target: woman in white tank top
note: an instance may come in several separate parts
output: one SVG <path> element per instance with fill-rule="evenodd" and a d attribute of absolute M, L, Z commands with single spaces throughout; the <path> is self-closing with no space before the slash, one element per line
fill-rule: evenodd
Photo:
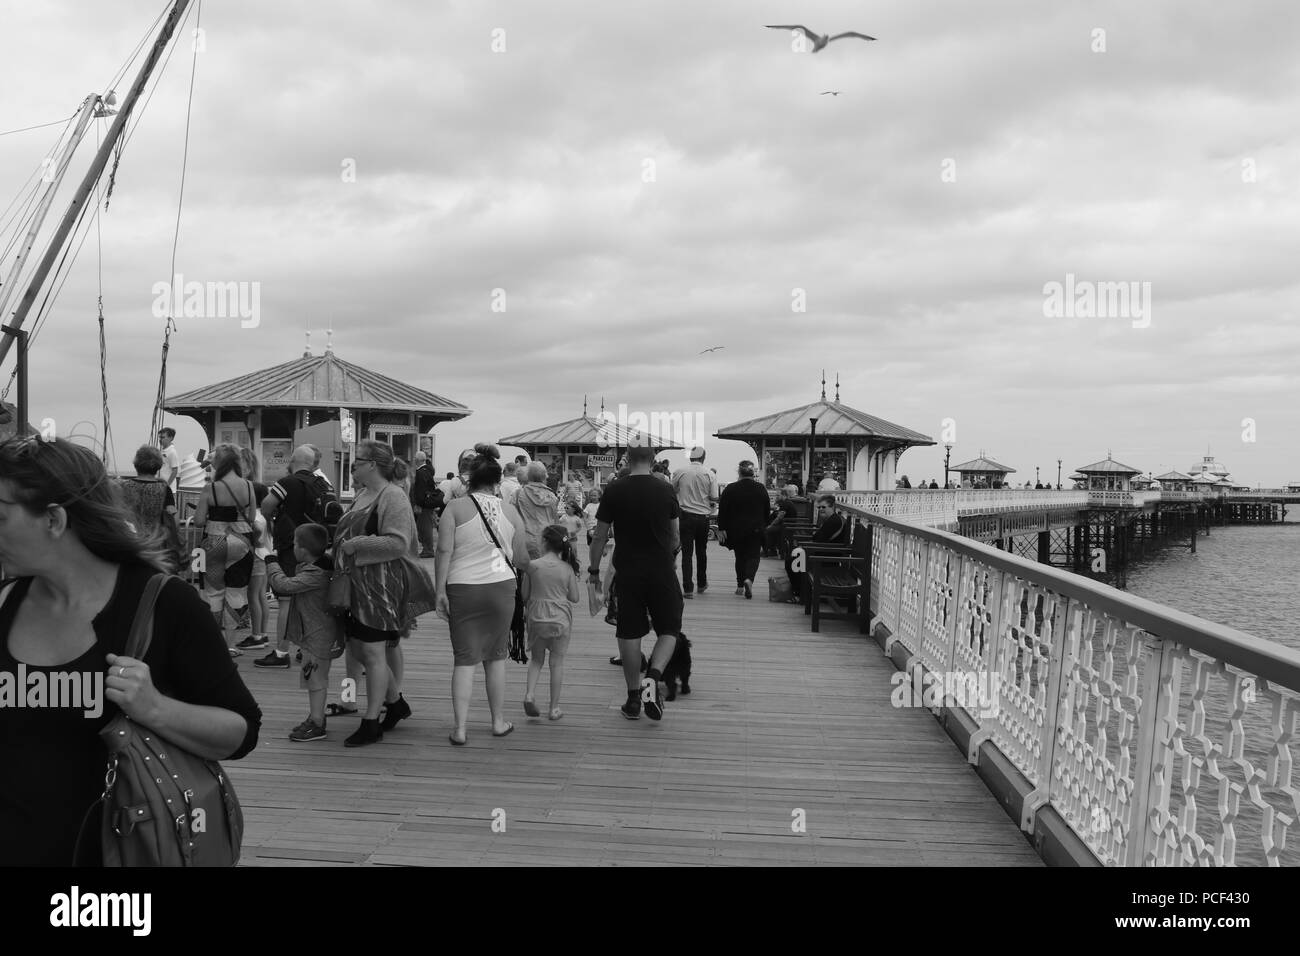
<path fill-rule="evenodd" d="M 483 664 L 494 736 L 505 736 L 515 727 L 504 719 L 505 667 L 517 587 L 516 573 L 524 571 L 530 561 L 524 541 L 523 522 L 513 505 L 506 504 L 494 495 L 501 479 L 498 450 L 492 445 L 479 445 L 469 472 L 468 495 L 448 502 L 440 521 L 436 566 L 437 612 L 449 622 L 454 655 L 452 695 L 456 726 L 449 738 L 453 745 L 464 745 L 475 666 Z"/>

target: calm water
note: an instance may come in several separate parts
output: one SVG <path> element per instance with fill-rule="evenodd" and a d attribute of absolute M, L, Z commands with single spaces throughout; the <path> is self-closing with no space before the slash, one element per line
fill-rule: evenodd
<path fill-rule="evenodd" d="M 1198 536 L 1195 556 L 1186 549 L 1161 549 L 1129 567 L 1128 592 L 1300 650 L 1300 506 L 1290 505 L 1284 525 L 1212 527 L 1210 537 Z"/>

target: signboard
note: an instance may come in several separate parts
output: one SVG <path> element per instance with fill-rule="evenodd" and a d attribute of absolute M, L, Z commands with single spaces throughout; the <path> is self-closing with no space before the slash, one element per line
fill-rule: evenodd
<path fill-rule="evenodd" d="M 587 455 L 585 466 L 590 468 L 603 467 L 613 468 L 615 464 L 615 456 L 611 454 L 607 455 Z"/>
<path fill-rule="evenodd" d="M 341 433 L 340 438 L 343 444 L 352 444 L 356 442 L 355 429 L 355 422 L 349 410 L 345 408 L 340 408 L 339 413 L 339 420 Z"/>
<path fill-rule="evenodd" d="M 288 440 L 263 440 L 262 445 L 262 472 L 261 479 L 263 483 L 270 484 L 289 474 L 290 460 L 293 448 L 293 442 Z"/>

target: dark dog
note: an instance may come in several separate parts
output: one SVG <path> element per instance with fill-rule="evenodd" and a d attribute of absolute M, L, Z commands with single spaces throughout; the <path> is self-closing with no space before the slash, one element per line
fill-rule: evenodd
<path fill-rule="evenodd" d="M 677 685 L 680 680 L 680 692 L 683 696 L 691 694 L 690 681 L 692 668 L 691 641 L 683 634 L 677 638 L 673 654 L 663 673 L 663 679 L 666 685 L 666 700 L 671 701 L 675 700 L 678 694 Z"/>

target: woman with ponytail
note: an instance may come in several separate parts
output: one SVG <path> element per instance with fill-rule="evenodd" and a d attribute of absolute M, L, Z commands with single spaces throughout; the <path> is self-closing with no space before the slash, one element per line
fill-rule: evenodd
<path fill-rule="evenodd" d="M 553 524 L 544 528 L 541 535 L 543 556 L 530 564 L 523 580 L 523 595 L 527 605 L 527 630 L 530 658 L 524 707 L 525 713 L 532 718 L 541 716 L 535 702 L 535 689 L 548 653 L 550 658 L 550 700 L 548 715 L 551 720 L 559 720 L 564 714 L 559 708 L 563 679 L 563 667 L 572 629 L 573 607 L 580 599 L 578 583 L 580 564 L 568 531 L 564 526 Z"/>

